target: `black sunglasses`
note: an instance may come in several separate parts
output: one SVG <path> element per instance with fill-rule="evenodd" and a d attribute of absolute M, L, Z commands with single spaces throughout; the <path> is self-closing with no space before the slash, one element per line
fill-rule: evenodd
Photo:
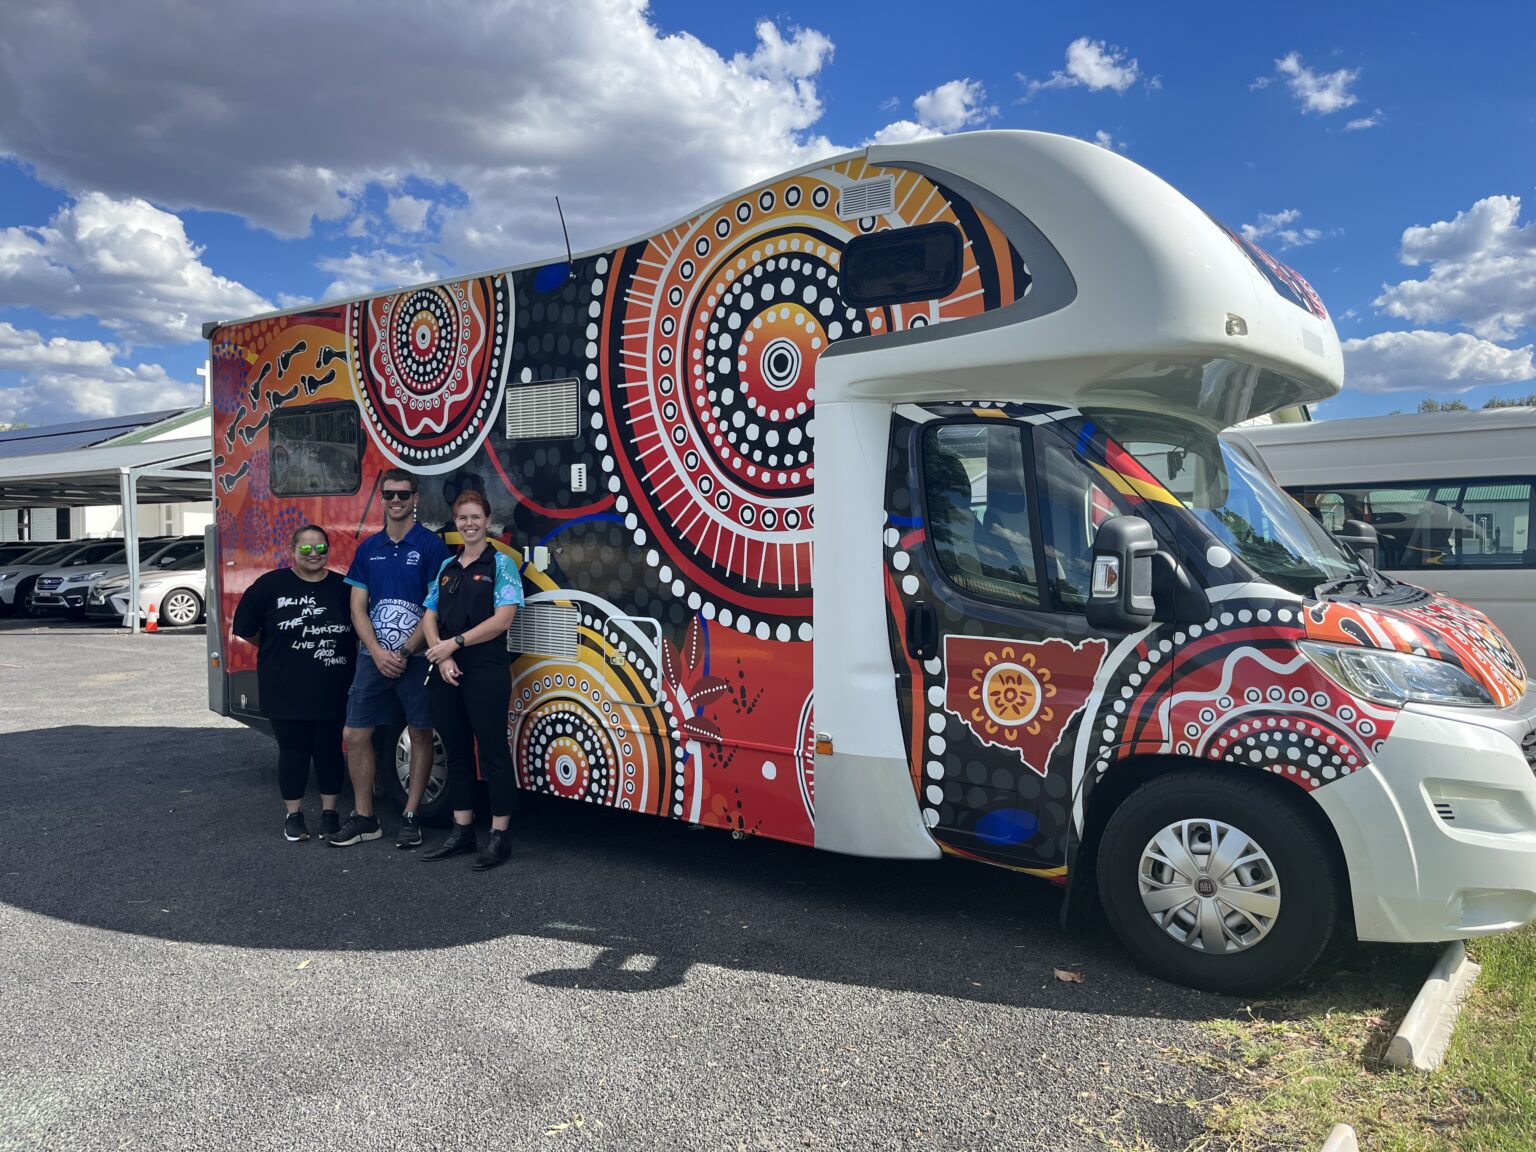
<path fill-rule="evenodd" d="M 381 496 L 384 501 L 389 502 L 393 502 L 398 501 L 402 502 L 409 501 L 415 493 L 410 490 L 381 490 Z"/>

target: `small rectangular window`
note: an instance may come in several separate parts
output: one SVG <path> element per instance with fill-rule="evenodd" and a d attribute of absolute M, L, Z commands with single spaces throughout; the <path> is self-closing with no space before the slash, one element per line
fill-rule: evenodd
<path fill-rule="evenodd" d="M 936 224 L 883 231 L 851 239 L 844 249 L 841 285 L 847 303 L 862 307 L 876 307 L 944 297 L 957 288 L 962 274 L 963 246 L 960 230 L 950 223 Z"/>
<path fill-rule="evenodd" d="M 352 401 L 304 407 L 279 409 L 272 414 L 269 429 L 269 485 L 273 495 L 292 496 L 355 493 L 359 488 L 364 444 L 357 406 Z"/>
<path fill-rule="evenodd" d="M 1040 602 L 1030 518 L 1031 497 L 1020 426 L 1000 422 L 993 424 L 945 424 L 926 430 L 923 448 L 923 485 L 929 535 L 941 568 L 952 584 L 972 594 L 1014 605 L 1036 606 Z"/>
<path fill-rule="evenodd" d="M 1290 488 L 1291 494 L 1330 530 L 1339 532 L 1345 519 L 1365 520 L 1377 531 L 1379 567 L 1389 570 L 1520 568 L 1536 567 L 1536 555 L 1530 541 L 1532 483 L 1529 478 L 1411 481 L 1390 485 L 1376 484 L 1313 486 Z"/>

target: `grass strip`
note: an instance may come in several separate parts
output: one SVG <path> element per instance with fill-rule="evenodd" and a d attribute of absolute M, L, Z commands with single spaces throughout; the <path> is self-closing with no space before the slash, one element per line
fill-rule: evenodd
<path fill-rule="evenodd" d="M 1206 1024 L 1215 1041 L 1215 1055 L 1195 1059 L 1230 1078 L 1232 1088 L 1220 1098 L 1200 1104 L 1208 1130 L 1190 1146 L 1190 1152 L 1277 1152 L 1318 1149 L 1335 1123 L 1352 1123 L 1367 1152 L 1504 1152 L 1536 1146 L 1536 927 L 1472 942 L 1467 949 L 1484 968 L 1464 1005 L 1442 1067 L 1430 1074 L 1397 1071 L 1382 1063 L 1388 1044 L 1438 954 L 1439 947 L 1362 947 L 1324 977 L 1274 999 L 1251 1004 L 1239 1017 Z"/>

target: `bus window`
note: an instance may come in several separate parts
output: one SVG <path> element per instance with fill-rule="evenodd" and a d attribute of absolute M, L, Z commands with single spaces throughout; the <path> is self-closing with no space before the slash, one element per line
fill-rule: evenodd
<path fill-rule="evenodd" d="M 1306 506 L 1317 511 L 1329 527 L 1328 510 L 1338 508 L 1369 521 L 1377 531 L 1380 567 L 1391 570 L 1415 570 L 1439 568 L 1491 568 L 1536 566 L 1529 539 L 1532 487 L 1530 479 L 1480 479 L 1374 485 L 1293 488 L 1291 493 Z"/>
<path fill-rule="evenodd" d="M 1039 605 L 1029 509 L 1031 492 L 1025 467 L 1021 430 L 1016 424 L 948 424 L 929 429 L 924 436 L 923 455 L 924 492 L 931 540 L 942 570 L 953 584 L 970 593 L 1012 605 Z"/>
<path fill-rule="evenodd" d="M 1069 611 L 1081 611 L 1086 604 L 1092 568 L 1092 544 L 1100 523 L 1122 511 L 1115 499 L 1070 450 L 1053 436 L 1042 432 L 1036 443 L 1039 477 L 1042 491 L 1041 516 L 1048 576 L 1053 582 L 1059 607 Z"/>
<path fill-rule="evenodd" d="M 290 496 L 354 493 L 359 488 L 363 447 L 362 430 L 356 403 L 344 402 L 292 409 L 280 409 L 272 414 L 270 425 L 269 483 L 272 494 Z"/>

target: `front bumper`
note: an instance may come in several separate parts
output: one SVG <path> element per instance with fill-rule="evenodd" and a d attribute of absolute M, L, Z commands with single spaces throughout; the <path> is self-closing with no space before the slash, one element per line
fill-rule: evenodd
<path fill-rule="evenodd" d="M 1401 713 L 1374 763 L 1313 793 L 1333 823 L 1347 859 L 1358 938 L 1371 941 L 1434 942 L 1473 937 L 1518 928 L 1536 918 L 1536 725 L 1536 690 L 1529 690 L 1514 708 L 1498 711 L 1412 707 Z"/>
<path fill-rule="evenodd" d="M 85 616 L 91 619 L 110 619 L 123 620 L 128 614 L 128 595 L 126 590 L 104 593 L 94 589 L 85 601 Z"/>
<path fill-rule="evenodd" d="M 42 591 L 34 589 L 29 606 L 35 609 L 53 609 L 76 610 L 83 608 L 87 597 L 87 588 L 82 586 L 77 588 L 65 588 L 56 590 Z"/>

